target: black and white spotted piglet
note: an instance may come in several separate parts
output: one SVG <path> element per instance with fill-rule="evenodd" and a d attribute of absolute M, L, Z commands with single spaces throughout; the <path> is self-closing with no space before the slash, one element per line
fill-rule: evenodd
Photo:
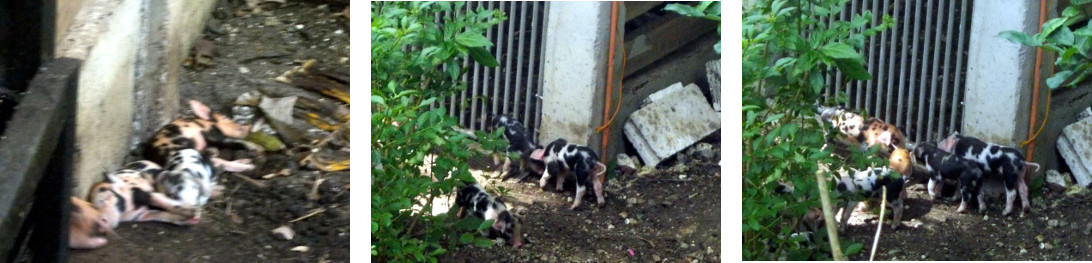
<path fill-rule="evenodd" d="M 592 187 L 596 195 L 598 205 L 604 204 L 605 200 L 602 192 L 605 178 L 606 166 L 600 162 L 599 158 L 593 150 L 587 147 L 569 143 L 563 139 L 557 139 L 542 149 L 538 149 L 531 155 L 532 159 L 543 161 L 547 167 L 540 180 L 540 187 L 545 189 L 548 181 L 552 176 L 556 176 L 556 191 L 562 191 L 565 179 L 571 174 L 576 177 L 576 195 L 571 210 L 576 209 L 581 203 L 587 187 Z"/>
<path fill-rule="evenodd" d="M 494 238 L 501 237 L 509 241 L 515 248 L 523 245 L 522 238 L 520 232 L 518 218 L 509 211 L 503 201 L 490 195 L 483 189 L 481 185 L 476 183 L 464 187 L 457 192 L 456 199 L 456 203 L 459 207 L 456 217 L 460 219 L 465 216 L 465 210 L 469 209 L 471 214 L 476 217 L 486 220 L 494 220 L 493 225 L 488 229 L 482 231 L 482 234 L 489 238 Z"/>
<path fill-rule="evenodd" d="M 216 185 L 217 176 L 213 168 L 221 169 L 231 172 L 242 172 L 254 168 L 246 160 L 226 161 L 211 158 L 193 149 L 183 149 L 171 157 L 165 170 L 156 176 L 156 182 L 157 190 L 180 202 L 199 207 L 205 205 L 210 197 L 218 195 L 223 187 Z"/>
<path fill-rule="evenodd" d="M 519 121 L 506 115 L 499 114 L 491 118 L 491 127 L 494 129 L 505 127 L 504 136 L 508 143 L 507 153 L 515 153 L 519 155 L 518 170 L 511 169 L 511 160 L 506 158 L 503 166 L 504 172 L 503 180 L 512 176 L 513 171 L 519 173 L 517 180 L 522 181 L 530 173 L 525 169 L 529 166 L 534 170 L 536 174 L 541 174 L 544 169 L 544 165 L 542 161 L 529 158 L 531 153 L 535 150 L 542 148 L 534 142 L 533 137 L 523 126 Z"/>
<path fill-rule="evenodd" d="M 861 171 L 854 171 L 843 176 L 837 183 L 836 188 L 838 192 L 847 197 L 847 204 L 843 212 L 839 229 L 844 230 L 851 215 L 855 207 L 862 201 L 873 200 L 877 200 L 881 198 L 883 193 L 883 187 L 886 186 L 887 190 L 887 205 L 893 209 L 894 220 L 892 222 L 892 229 L 896 229 L 900 223 L 903 206 L 903 201 L 906 196 L 905 188 L 906 176 L 896 177 L 890 177 L 892 169 L 885 167 L 879 168 L 872 168 Z"/>
<path fill-rule="evenodd" d="M 1024 181 L 1024 177 L 1031 176 L 1027 166 L 1035 166 L 1037 171 L 1039 167 L 1037 163 L 1026 162 L 1024 157 L 1017 149 L 986 142 L 972 137 L 954 134 L 937 144 L 939 149 L 976 162 L 986 175 L 1004 179 L 1006 191 L 1006 206 L 1002 215 L 1009 215 L 1012 211 L 1012 207 L 1018 190 L 1024 211 L 1030 210 L 1030 205 L 1028 198 L 1028 187 Z"/>
<path fill-rule="evenodd" d="M 927 143 L 921 143 L 914 150 L 914 156 L 920 163 L 924 165 L 929 174 L 928 191 L 935 198 L 939 198 L 943 188 L 943 179 L 953 179 L 958 181 L 961 200 L 960 206 L 956 211 L 962 213 L 966 208 L 967 202 L 973 202 L 977 198 L 979 210 L 984 211 L 985 205 L 984 196 L 980 194 L 980 190 L 984 174 L 977 162 L 957 156 L 939 149 L 935 145 Z"/>

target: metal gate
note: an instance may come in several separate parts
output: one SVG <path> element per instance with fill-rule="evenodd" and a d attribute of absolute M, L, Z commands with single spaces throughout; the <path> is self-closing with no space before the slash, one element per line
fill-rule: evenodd
<path fill-rule="evenodd" d="M 866 39 L 862 53 L 873 79 L 865 81 L 846 81 L 840 71 L 827 75 L 826 104 L 832 104 L 836 95 L 845 92 L 847 99 L 844 106 L 866 112 L 895 125 L 903 130 L 909 140 L 913 142 L 935 140 L 961 129 L 967 55 L 973 1 L 967 0 L 949 1 L 851 0 L 841 12 L 826 18 L 824 23 L 832 20 L 849 21 L 852 15 L 861 14 L 867 10 L 873 13 L 872 26 L 880 24 L 884 13 L 896 19 L 896 26 Z"/>
<path fill-rule="evenodd" d="M 464 8 L 456 11 L 458 16 L 467 10 L 479 8 L 501 10 L 507 15 L 508 19 L 489 29 L 485 35 L 495 44 L 488 48 L 500 65 L 491 69 L 470 60 L 463 60 L 463 67 L 468 69 L 462 76 L 462 81 L 468 85 L 465 91 L 447 98 L 440 107 L 446 107 L 450 116 L 458 118 L 461 126 L 480 131 L 487 122 L 482 122 L 483 115 L 492 114 L 504 114 L 518 119 L 533 136 L 537 135 L 537 129 L 541 121 L 540 91 L 542 86 L 541 76 L 543 59 L 544 28 L 549 2 L 497 2 L 469 1 Z"/>

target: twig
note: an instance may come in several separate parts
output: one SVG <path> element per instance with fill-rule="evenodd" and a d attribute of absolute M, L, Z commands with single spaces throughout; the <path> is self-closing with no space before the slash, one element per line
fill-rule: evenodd
<path fill-rule="evenodd" d="M 310 201 L 316 201 L 320 199 L 321 197 L 322 196 L 318 194 L 319 186 L 327 179 L 323 178 L 322 178 L 315 180 L 315 181 L 311 191 L 308 196 L 308 199 L 310 199 Z"/>
<path fill-rule="evenodd" d="M 822 172 L 817 172 L 816 174 L 817 182 L 819 189 L 823 213 L 827 228 L 828 235 L 830 242 L 832 256 L 834 260 L 841 261 L 846 260 L 841 248 L 838 236 L 837 227 L 835 223 L 831 202 L 826 183 L 826 181 Z"/>
<path fill-rule="evenodd" d="M 289 222 L 289 223 L 293 223 L 299 221 L 313 216 L 326 211 L 326 209 L 324 208 L 319 208 L 308 214 L 292 220 L 290 221 Z"/>
<path fill-rule="evenodd" d="M 268 54 L 260 55 L 244 59 L 239 61 L 239 64 L 246 64 L 255 60 L 268 59 L 281 58 L 290 56 L 290 54 L 283 53 L 281 54 Z"/>
<path fill-rule="evenodd" d="M 886 205 L 886 196 L 887 190 L 886 186 L 883 186 L 882 191 L 882 197 L 881 208 L 879 216 L 879 221 L 877 227 L 878 228 L 874 239 L 873 245 L 870 256 L 869 261 L 873 261 L 878 246 L 878 242 L 880 238 L 883 226 L 883 222 L 885 209 Z"/>
<path fill-rule="evenodd" d="M 263 182 L 259 181 L 253 179 L 236 173 L 232 173 L 232 175 L 233 175 L 256 187 L 264 189 L 268 186 Z"/>

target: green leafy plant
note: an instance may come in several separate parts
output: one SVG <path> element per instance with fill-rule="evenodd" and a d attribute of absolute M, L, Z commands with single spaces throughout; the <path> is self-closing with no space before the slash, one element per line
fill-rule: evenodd
<path fill-rule="evenodd" d="M 821 193 L 820 184 L 828 191 L 834 189 L 830 174 L 843 169 L 888 166 L 887 160 L 875 156 L 875 147 L 866 152 L 851 148 L 847 161 L 833 154 L 831 148 L 824 146 L 835 131 L 816 118 L 816 102 L 821 100 L 826 74 L 838 69 L 850 79 L 862 80 L 872 78 L 863 65 L 865 59 L 856 51 L 862 48 L 865 38 L 894 25 L 894 21 L 887 15 L 883 15 L 883 23 L 874 27 L 866 27 L 873 15 L 869 12 L 852 16 L 852 20 L 823 23 L 818 19 L 842 12 L 847 0 L 787 1 L 757 0 L 743 10 L 743 131 L 743 259 L 748 260 L 772 260 L 831 259 L 832 248 L 819 237 L 817 246 L 802 246 L 790 237 L 802 223 L 801 219 L 811 208 L 820 207 L 820 196 L 827 194 L 837 197 L 836 192 Z M 862 243 L 846 242 L 837 248 L 847 254 L 858 253 L 863 247 Z M 790 184 L 795 188 L 791 194 L 781 194 L 774 192 L 779 183 Z M 826 236 L 828 231 L 824 228 L 815 235 Z"/>
<path fill-rule="evenodd" d="M 1031 35 L 1019 31 L 1009 30 L 999 33 L 998 37 L 1027 46 L 1040 47 L 1057 55 L 1054 65 L 1062 71 L 1056 71 L 1046 82 L 1047 86 L 1052 90 L 1062 86 L 1071 87 L 1084 81 L 1092 72 L 1092 58 L 1089 54 L 1089 49 L 1092 49 L 1092 20 L 1088 20 L 1088 15 L 1080 7 L 1092 1 L 1084 0 L 1082 1 L 1071 1 L 1072 5 L 1064 9 L 1060 17 L 1048 20 L 1043 24 L 1039 33 Z M 1073 30 L 1069 28 L 1082 22 L 1086 25 Z"/>
<path fill-rule="evenodd" d="M 372 77 L 371 81 L 372 173 L 371 217 L 372 256 L 380 261 L 397 262 L 433 262 L 452 245 L 467 244 L 490 246 L 494 242 L 478 235 L 477 231 L 487 228 L 492 222 L 470 217 L 455 221 L 450 212 L 436 215 L 431 214 L 434 199 L 452 195 L 457 188 L 474 181 L 469 172 L 468 159 L 481 157 L 482 153 L 467 146 L 475 142 L 467 135 L 454 130 L 458 121 L 446 114 L 445 107 L 430 107 L 440 100 L 465 89 L 467 85 L 458 79 L 466 70 L 460 66 L 466 58 L 488 66 L 497 66 L 497 61 L 486 48 L 493 45 L 482 33 L 506 18 L 502 12 L 479 8 L 457 16 L 443 15 L 445 11 L 463 8 L 464 2 L 373 2 L 371 9 Z M 476 132 L 477 143 L 487 151 L 504 149 L 506 142 L 500 139 L 499 130 L 491 133 Z M 434 23 L 436 14 L 441 14 L 441 23 Z"/>
<path fill-rule="evenodd" d="M 701 1 L 697 6 L 692 6 L 684 4 L 672 3 L 665 6 L 664 10 L 673 12 L 685 16 L 703 18 L 718 22 L 717 33 L 718 31 L 718 37 L 721 33 L 721 26 L 719 25 L 720 19 L 720 1 Z M 714 46 L 715 53 L 720 54 L 721 50 L 720 40 Z"/>

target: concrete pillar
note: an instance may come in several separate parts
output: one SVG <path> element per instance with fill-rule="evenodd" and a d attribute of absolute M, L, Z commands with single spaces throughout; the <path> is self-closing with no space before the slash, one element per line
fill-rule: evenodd
<path fill-rule="evenodd" d="M 572 143 L 585 144 L 599 152 L 601 137 L 595 133 L 595 128 L 602 124 L 607 67 L 611 6 L 610 2 L 556 2 L 551 4 L 547 17 L 546 32 L 547 37 L 544 44 L 544 66 L 543 70 L 544 86 L 542 92 L 542 115 L 540 132 L 537 138 L 542 144 L 546 144 L 558 138 L 563 138 Z"/>
<path fill-rule="evenodd" d="M 102 179 L 102 174 L 120 169 L 136 142 L 150 135 L 152 131 L 177 116 L 179 101 L 177 86 L 182 61 L 200 32 L 215 2 L 210 0 L 176 1 L 150 0 L 82 0 L 71 4 L 79 6 L 66 31 L 62 41 L 57 43 L 57 56 L 84 60 L 78 81 L 76 128 L 76 152 L 73 165 L 74 195 L 85 196 L 92 183 Z"/>
<path fill-rule="evenodd" d="M 971 24 L 967 75 L 962 134 L 977 137 L 985 141 L 1010 146 L 1017 146 L 1026 139 L 1029 119 L 1029 109 L 1032 95 L 1035 49 L 997 37 L 1000 32 L 1007 30 L 1015 30 L 1031 33 L 1038 33 L 1038 2 L 1030 1 L 975 1 Z M 1041 91 L 1041 95 L 1045 96 L 1045 91 Z"/>

